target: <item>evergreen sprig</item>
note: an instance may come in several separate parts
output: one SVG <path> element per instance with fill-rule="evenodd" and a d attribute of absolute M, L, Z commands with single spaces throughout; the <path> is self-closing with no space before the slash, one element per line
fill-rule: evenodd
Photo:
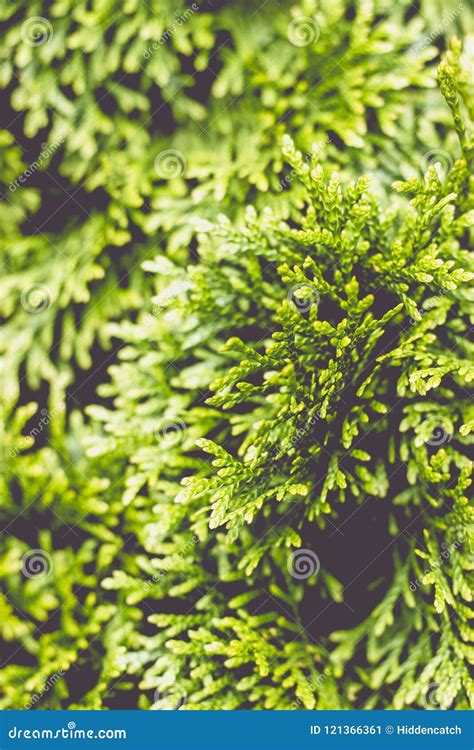
<path fill-rule="evenodd" d="M 420 59 L 408 54 L 419 24 L 411 23 L 395 37 L 370 4 L 359 3 L 351 23 L 342 2 L 303 6 L 321 33 L 321 59 L 288 40 L 288 13 L 283 7 L 269 25 L 264 12 L 247 38 L 235 20 L 241 8 L 194 15 L 159 56 L 147 58 L 139 85 L 117 87 L 118 114 L 100 116 L 86 81 L 111 86 L 120 65 L 137 74 L 137 39 L 127 46 L 136 27 L 146 44 L 169 27 L 172 20 L 149 21 L 144 4 L 128 2 L 103 67 L 96 62 L 108 37 L 88 38 L 89 27 L 111 13 L 115 3 L 73 6 L 74 34 L 67 24 L 68 3 L 52 3 L 57 24 L 54 45 L 36 56 L 23 49 L 16 3 L 5 12 L 12 24 L 4 49 L 13 71 L 25 69 L 12 103 L 29 112 L 24 124 L 28 137 L 47 126 L 49 143 L 70 116 L 73 127 L 84 112 L 81 141 L 68 129 L 59 171 L 73 183 L 85 177 L 83 143 L 93 169 L 85 189 L 106 191 L 106 209 L 66 223 L 56 236 L 24 233 L 24 220 L 40 206 L 36 186 L 13 190 L 2 210 L 11 227 L 10 238 L 0 234 L 10 273 L 1 312 L 7 320 L 1 342 L 6 377 L 2 483 L 1 632 L 7 663 L 0 671 L 0 707 L 143 708 L 465 708 L 472 704 L 472 507 L 469 503 L 472 411 L 466 397 L 471 382 L 472 262 L 468 249 L 473 225 L 472 108 L 459 43 L 455 38 L 438 71 L 447 109 L 425 115 L 429 132 L 442 123 L 441 144 L 453 143 L 445 124 L 451 111 L 458 157 L 447 172 L 433 164 L 420 176 L 398 181 L 389 200 L 381 188 L 388 176 L 352 178 L 394 140 L 392 155 L 400 153 L 404 120 L 416 117 L 431 76 L 424 63 L 437 55 L 431 48 Z M 356 517 L 366 504 L 374 502 L 394 557 L 390 576 L 370 576 L 376 605 L 354 628 L 319 632 L 318 621 L 329 607 L 345 604 L 347 587 L 328 552 L 328 535 Z M 145 130 L 153 87 L 171 99 L 189 57 L 196 73 L 209 65 L 222 28 L 233 33 L 233 53 L 225 54 L 209 98 L 210 112 L 222 110 L 214 132 L 230 137 L 197 145 L 193 126 L 180 128 L 169 141 Z M 93 402 L 84 411 L 70 403 L 77 365 L 93 368 L 95 342 L 118 350 Z M 157 148 L 181 146 L 190 170 L 167 183 L 150 176 Z M 10 183 L 26 169 L 13 135 L 2 134 L 4 173 Z M 314 89 L 321 108 L 308 105 L 308 89 L 347 55 L 350 66 L 343 76 Z M 311 148 L 310 138 L 331 130 L 346 147 Z M 22 291 L 36 283 L 48 302 L 23 295 L 23 307 L 16 304 Z M 41 96 L 30 101 L 24 93 L 27 80 L 38 80 Z M 282 77 L 264 58 L 273 53 L 290 72 Z M 183 98 L 186 116 L 202 116 L 191 95 Z M 210 195 L 221 202 L 221 216 L 203 200 Z M 62 101 L 72 80 L 75 86 L 74 105 Z M 53 59 L 61 74 L 53 80 L 47 75 Z M 51 241 L 61 247 L 61 262 L 51 255 Z M 378 127 L 370 129 L 366 120 L 377 110 Z M 77 670 L 88 674 L 86 688 L 76 678 Z M 54 98 L 44 99 L 49 80 Z M 401 24 L 403 3 L 393 16 Z M 401 59 L 405 74 L 392 70 Z M 349 126 L 339 115 L 349 109 Z"/>

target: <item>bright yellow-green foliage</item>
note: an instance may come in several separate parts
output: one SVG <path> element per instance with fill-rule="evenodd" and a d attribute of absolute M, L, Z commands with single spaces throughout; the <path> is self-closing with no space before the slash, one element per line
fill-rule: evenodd
<path fill-rule="evenodd" d="M 0 343 L 3 417 L 0 517 L 0 708 L 466 708 L 474 702 L 469 666 L 474 661 L 472 617 L 473 570 L 470 477 L 473 294 L 470 243 L 474 220 L 472 100 L 469 61 L 472 39 L 445 38 L 470 27 L 467 4 L 424 3 L 418 12 L 408 2 L 328 0 L 292 3 L 204 3 L 14 0 L 0 7 L 5 29 L 0 46 L 2 95 L 9 121 L 0 135 L 4 200 L 1 205 L 0 254 L 3 266 Z"/>

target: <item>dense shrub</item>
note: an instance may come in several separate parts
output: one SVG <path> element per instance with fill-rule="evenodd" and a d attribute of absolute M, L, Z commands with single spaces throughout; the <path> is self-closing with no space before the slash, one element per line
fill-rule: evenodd
<path fill-rule="evenodd" d="M 178 261 L 186 263 L 194 215 L 214 220 L 219 210 L 240 214 L 249 200 L 261 207 L 269 203 L 285 219 L 300 200 L 297 190 L 288 192 L 281 154 L 281 137 L 291 134 L 308 159 L 312 143 L 319 143 L 327 164 L 343 165 L 357 177 L 364 167 L 374 170 L 379 184 L 418 173 L 423 155 L 443 147 L 448 119 L 434 86 L 438 43 L 442 29 L 452 30 L 470 17 L 454 3 L 436 17 L 429 2 L 421 16 L 407 3 L 308 1 L 300 8 L 289 3 L 232 3 L 223 7 L 169 2 L 89 2 L 12 0 L 0 10 L 7 27 L 0 48 L 5 106 L 11 108 L 11 131 L 3 133 L 5 196 L 2 223 L 9 231 L 0 244 L 2 258 L 8 263 L 9 279 L 0 312 L 9 318 L 4 335 L 9 339 L 21 330 L 15 349 L 4 345 L 7 398 L 18 399 L 18 370 L 25 365 L 29 385 L 36 389 L 41 378 L 74 383 L 76 368 L 91 369 L 93 345 L 111 346 L 103 323 L 139 309 L 148 291 L 139 264 L 159 247 Z M 39 304 L 44 296 L 55 305 L 34 322 L 17 303 L 23 289 L 34 285 Z"/>
<path fill-rule="evenodd" d="M 0 621 L 5 657 L 0 679 L 2 707 L 309 708 L 468 706 L 473 693 L 467 665 L 472 662 L 472 510 L 468 503 L 472 409 L 469 403 L 472 301 L 468 247 L 474 215 L 472 183 L 472 104 L 456 38 L 439 69 L 440 92 L 433 88 L 439 47 L 424 43 L 431 32 L 420 13 L 407 20 L 406 4 L 336 3 L 268 4 L 250 17 L 246 3 L 198 10 L 136 3 L 61 3 L 10 4 L 3 12 L 9 24 L 1 49 L 6 100 L 22 114 L 2 136 L 5 195 L 1 241 L 6 272 L 2 338 L 5 426 L 3 445 Z M 39 139 L 48 144 L 46 156 L 24 183 L 22 153 L 37 147 Z M 24 40 L 34 15 L 41 15 L 43 37 Z"/>

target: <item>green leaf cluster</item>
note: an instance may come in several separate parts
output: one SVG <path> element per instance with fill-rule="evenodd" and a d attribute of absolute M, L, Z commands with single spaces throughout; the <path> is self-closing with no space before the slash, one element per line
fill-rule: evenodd
<path fill-rule="evenodd" d="M 5 198 L 0 243 L 7 270 L 1 339 L 4 421 L 2 440 L 0 572 L 0 638 L 6 654 L 0 673 L 0 708 L 423 708 L 466 708 L 473 703 L 472 550 L 473 509 L 469 503 L 473 410 L 467 398 L 472 379 L 473 267 L 469 247 L 474 219 L 472 104 L 460 41 L 453 39 L 439 67 L 439 90 L 432 90 L 438 47 L 415 48 L 427 31 L 421 13 L 407 23 L 405 4 L 335 2 L 267 5 L 249 21 L 245 2 L 185 14 L 175 3 L 55 2 L 48 5 L 52 40 L 32 48 L 21 38 L 26 16 L 47 14 L 43 3 L 11 3 L 2 12 L 9 24 L 0 52 L 7 62 L 3 83 L 28 139 L 61 144 L 41 170 L 93 207 L 85 217 L 68 204 L 56 231 L 28 232 L 27 223 L 55 191 L 41 183 L 8 188 L 27 167 L 13 128 L 1 136 Z M 380 580 L 375 556 L 370 584 L 377 602 L 355 627 L 319 633 L 317 621 L 330 607 L 344 607 L 351 578 L 341 578 L 327 541 L 369 505 L 382 517 L 393 565 Z M 310 20 L 311 43 L 292 44 L 290 23 L 302 16 Z M 421 169 L 427 140 L 451 162 Z M 156 170 L 157 156 L 173 150 L 171 180 Z M 101 385 L 86 399 L 82 390 L 97 374 Z M 27 567 L 32 550 L 41 557 L 41 573 Z M 30 287 L 42 293 L 36 305 Z"/>

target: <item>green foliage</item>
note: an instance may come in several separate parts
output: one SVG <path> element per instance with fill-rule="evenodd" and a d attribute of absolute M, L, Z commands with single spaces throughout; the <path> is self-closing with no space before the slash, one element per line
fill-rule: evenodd
<path fill-rule="evenodd" d="M 73 383 L 73 367 L 90 369 L 93 344 L 109 347 L 103 323 L 137 311 L 148 292 L 138 266 L 160 246 L 180 262 L 186 262 L 194 215 L 214 220 L 222 207 L 236 215 L 249 199 L 259 206 L 269 204 L 284 219 L 300 205 L 300 191 L 286 189 L 293 176 L 285 174 L 280 145 L 283 134 L 293 135 L 308 160 L 312 142 L 318 144 L 327 164 L 342 165 L 356 175 L 363 168 L 375 169 L 379 187 L 417 170 L 428 141 L 432 150 L 442 145 L 437 131 L 446 132 L 447 117 L 436 91 L 428 99 L 426 89 L 434 86 L 437 51 L 421 14 L 404 21 L 410 3 L 356 2 L 352 19 L 348 21 L 346 2 L 307 0 L 301 8 L 286 3 L 268 3 L 252 14 L 244 1 L 218 10 L 172 2 L 73 2 L 58 0 L 46 5 L 40 0 L 27 4 L 14 0 L 0 9 L 7 28 L 0 46 L 3 85 L 11 105 L 15 136 L 30 151 L 38 173 L 46 170 L 53 176 L 42 190 L 42 203 L 55 221 L 52 229 L 41 215 L 36 233 L 24 232 L 25 221 L 36 222 L 40 198 L 27 181 L 10 188 L 29 166 L 11 158 L 5 181 L 9 232 L 0 245 L 1 263 L 8 263 L 9 281 L 0 312 L 9 319 L 3 337 L 19 339 L 14 355 L 3 342 L 0 351 L 6 355 L 6 391 L 14 404 L 18 396 L 17 375 L 24 362 L 30 387 L 37 388 L 39 378 Z M 33 322 L 16 303 L 20 293 L 38 284 L 47 285 L 47 300 L 54 308 Z M 450 27 L 455 28 L 463 17 L 454 2 L 447 10 Z M 48 355 L 59 326 L 64 343 Z M 11 135 L 6 134 L 8 154 L 15 150 Z"/>
<path fill-rule="evenodd" d="M 472 556 L 473 512 L 469 503 L 472 409 L 465 396 L 472 380 L 472 260 L 468 252 L 474 217 L 472 111 L 459 43 L 455 38 L 438 71 L 446 107 L 432 88 L 437 47 L 409 50 L 424 34 L 420 17 L 404 22 L 405 5 L 356 3 L 352 20 L 346 2 L 267 5 L 249 21 L 245 4 L 192 13 L 178 26 L 181 10 L 137 2 L 68 3 L 51 3 L 52 41 L 32 48 L 21 40 L 25 16 L 45 14 L 43 3 L 13 3 L 3 12 L 10 24 L 0 51 L 8 63 L 3 81 L 28 137 L 59 144 L 56 177 L 104 201 L 86 217 L 73 213 L 56 232 L 25 232 L 25 221 L 40 209 L 36 186 L 7 190 L 0 241 L 8 272 L 2 305 L 5 426 L 3 441 L 0 621 L 7 663 L 0 671 L 1 707 L 280 708 L 465 708 L 473 703 Z M 341 582 L 327 545 L 329 535 L 369 503 L 382 515 L 394 562 L 389 576 L 370 578 L 378 602 L 356 627 L 319 634 L 310 628 L 327 608 L 344 603 L 351 576 Z M 14 135 L 2 132 L 3 182 L 10 185 L 26 169 Z M 432 165 L 422 174 L 425 137 L 453 163 L 449 170 Z M 302 16 L 310 19 L 311 44 L 291 43 L 289 24 Z M 85 410 L 79 389 L 99 368 L 101 384 Z M 173 148 L 173 179 L 161 178 L 154 158 Z M 168 137 L 155 112 L 156 103 L 178 125 Z M 113 115 L 100 109 L 103 88 L 115 99 Z M 193 87 L 201 75 L 210 83 L 203 103 Z M 142 55 L 168 28 L 167 42 Z M 407 178 L 386 196 L 393 176 Z M 376 165 L 374 178 L 353 175 Z M 118 351 L 94 358 L 114 342 Z"/>

